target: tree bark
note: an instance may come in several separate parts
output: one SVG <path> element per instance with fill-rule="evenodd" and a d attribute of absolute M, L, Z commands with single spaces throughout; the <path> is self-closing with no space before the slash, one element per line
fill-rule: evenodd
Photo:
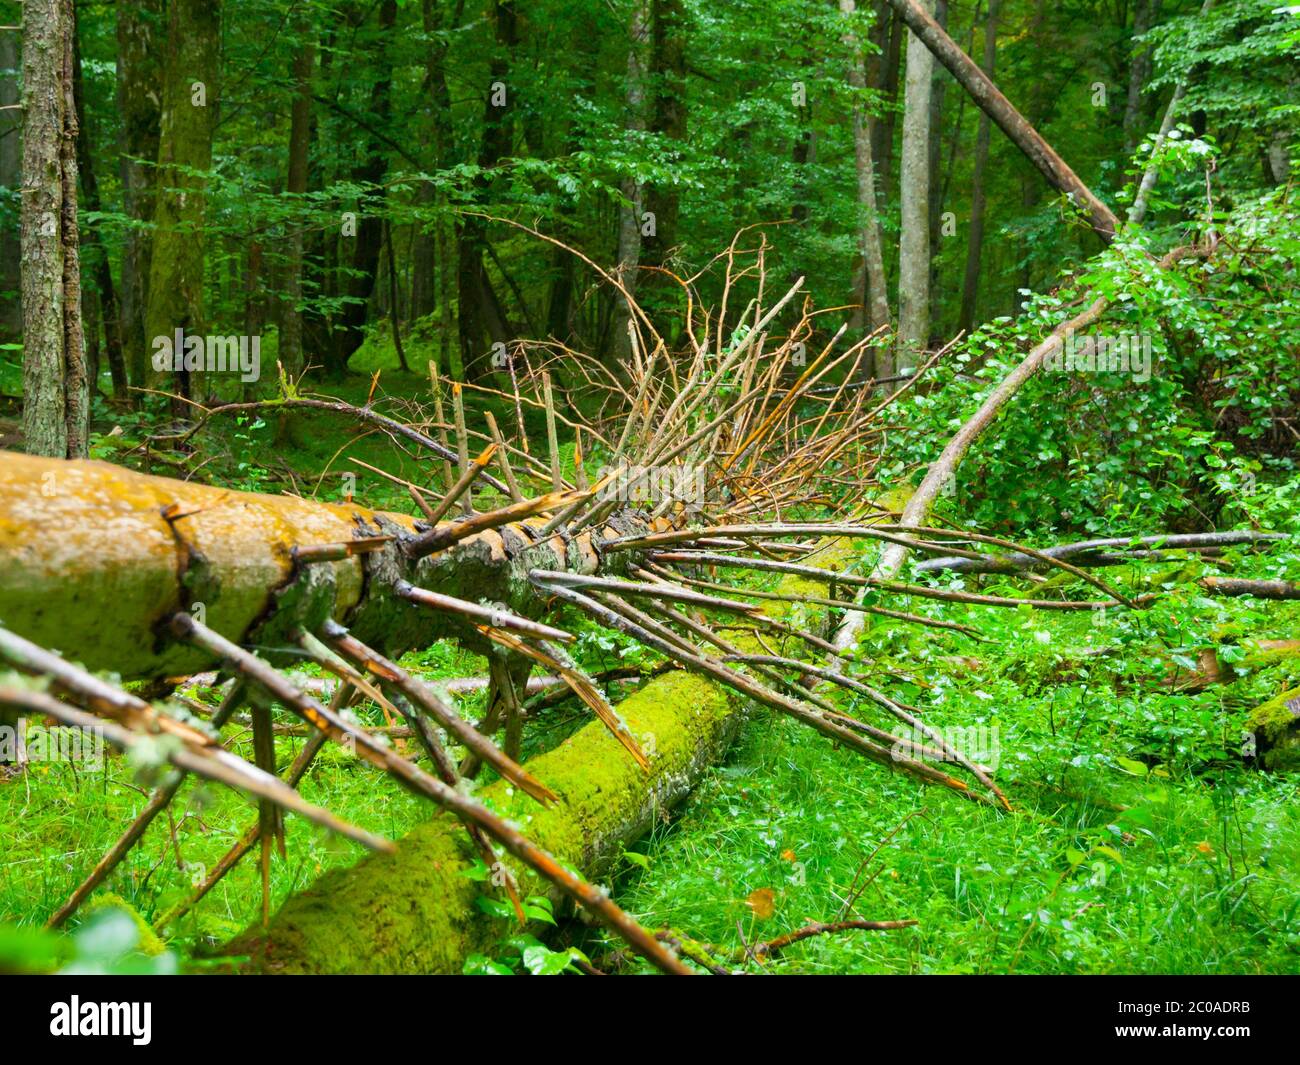
<path fill-rule="evenodd" d="M 899 322 L 897 342 L 898 367 L 903 366 L 928 345 L 929 333 L 930 232 L 929 218 L 930 184 L 929 156 L 933 59 L 924 41 L 909 29 L 906 59 L 904 121 L 900 177 L 900 235 L 898 284 Z M 894 376 L 882 366 L 880 376 Z"/>
<path fill-rule="evenodd" d="M 650 70 L 652 87 L 650 130 L 673 145 L 685 142 L 687 128 L 686 91 L 686 14 L 683 0 L 651 0 L 651 49 Z M 654 220 L 654 234 L 643 241 L 642 249 L 646 262 L 651 265 L 662 265 L 667 259 L 676 239 L 679 202 L 676 186 L 652 182 L 646 190 L 646 209 Z"/>
<path fill-rule="evenodd" d="M 1014 107 L 994 84 L 937 24 L 916 0 L 887 0 L 913 33 L 948 69 L 975 101 L 1025 154 L 1054 188 L 1070 197 L 1084 213 L 1095 232 L 1108 244 L 1113 238 L 1118 224 L 1116 216 L 1081 180 Z"/>
<path fill-rule="evenodd" d="M 863 308 L 869 329 L 873 331 L 890 325 L 890 313 L 876 194 L 876 179 L 869 124 L 862 102 L 854 102 L 853 129 L 858 201 L 861 213 L 861 259 L 854 278 L 854 303 L 861 303 L 861 309 L 855 309 L 852 328 L 863 329 Z M 851 51 L 848 81 L 852 89 L 861 90 L 866 87 L 866 75 L 860 49 L 850 33 L 845 40 Z M 856 0 L 839 0 L 840 12 L 848 17 L 856 11 Z"/>
<path fill-rule="evenodd" d="M 932 63 L 928 156 L 929 203 L 928 208 L 930 263 L 929 291 L 930 303 L 928 314 L 931 331 L 938 331 L 934 324 L 939 297 L 940 280 L 937 274 L 939 243 L 943 237 L 942 222 L 945 189 L 941 174 L 943 135 L 943 106 L 948 75 L 940 64 Z M 947 32 L 949 8 L 948 0 L 935 0 L 935 18 L 938 25 Z"/>
<path fill-rule="evenodd" d="M 383 239 L 382 194 L 372 189 L 362 195 L 357 207 L 356 237 L 352 239 L 351 272 L 343 281 L 343 290 L 347 300 L 343 305 L 335 337 L 336 345 L 326 356 L 326 369 L 333 376 L 344 375 L 351 357 L 364 341 L 364 330 L 370 303 L 376 290 Z M 387 44 L 392 38 L 397 9 L 396 0 L 381 0 L 378 22 L 380 33 L 375 60 L 378 71 L 371 90 L 369 112 L 380 126 L 386 125 L 391 111 L 392 68 L 387 56 Z M 364 187 L 381 185 L 387 170 L 387 159 L 380 138 L 371 136 L 363 161 L 353 171 L 353 180 Z"/>
<path fill-rule="evenodd" d="M 616 276 L 629 294 L 635 299 L 638 267 L 641 251 L 641 215 L 644 204 L 643 186 L 630 176 L 622 181 L 620 190 L 625 202 L 619 206 L 616 263 Z M 625 91 L 625 129 L 636 133 L 646 129 L 645 104 L 645 64 L 642 53 L 648 34 L 648 15 L 647 0 L 634 0 L 629 25 Z M 620 295 L 615 295 L 613 322 L 612 353 L 615 366 L 625 366 L 631 357 L 631 340 L 628 331 L 632 313 L 629 302 Z"/>
<path fill-rule="evenodd" d="M 77 222 L 76 114 L 73 93 L 73 18 L 70 0 L 31 0 L 23 10 L 23 188 L 21 222 L 24 361 L 23 425 L 26 450 L 36 455 L 77 457 L 85 454 L 89 427 L 89 400 L 80 310 L 80 273 Z"/>
<path fill-rule="evenodd" d="M 469 377 L 482 376 L 488 342 L 506 344 L 513 338 L 513 332 L 487 272 L 485 260 L 486 226 L 482 219 L 473 216 L 463 218 L 458 231 L 457 258 L 458 323 L 463 372 Z M 484 175 L 510 153 L 514 136 L 513 118 L 515 86 L 508 84 L 509 63 L 517 42 L 517 17 L 513 0 L 496 0 L 493 5 L 496 48 L 489 66 L 490 83 L 485 99 L 482 136 L 478 161 L 481 173 L 475 184 L 482 195 L 491 183 Z M 495 102 L 496 89 L 492 86 L 503 86 L 505 94 L 504 107 Z"/>
<path fill-rule="evenodd" d="M 119 173 L 123 192 L 124 211 L 133 222 L 147 224 L 132 226 L 125 232 L 121 268 L 121 333 L 130 384 L 143 388 L 147 384 L 149 361 L 145 332 L 153 234 L 146 225 L 154 220 L 156 196 L 155 171 L 159 148 L 161 104 L 158 88 L 164 71 L 159 42 L 166 39 L 166 26 L 162 0 L 117 0 L 117 103 L 122 118 Z"/>
<path fill-rule="evenodd" d="M 1151 70 L 1151 45 L 1137 43 L 1137 39 L 1150 29 L 1159 0 L 1135 0 L 1132 34 L 1130 41 L 1129 80 L 1123 121 L 1125 153 L 1132 153 L 1140 139 L 1145 122 L 1142 94 Z"/>
<path fill-rule="evenodd" d="M 288 648 L 296 627 L 317 628 L 326 616 L 345 621 L 358 638 L 391 657 L 448 637 L 482 650 L 489 645 L 448 612 L 415 609 L 390 591 L 398 579 L 473 601 L 492 600 L 523 616 L 540 617 L 551 611 L 550 601 L 526 580 L 526 570 L 537 568 L 594 573 L 599 563 L 592 538 L 620 535 L 613 527 L 590 528 L 567 542 L 559 535 L 535 541 L 517 526 L 479 533 L 417 561 L 407 560 L 397 541 L 414 537 L 416 518 L 352 505 L 321 504 L 295 497 L 247 493 L 138 473 L 103 462 L 69 462 L 0 451 L 0 511 L 22 519 L 0 523 L 0 618 L 7 629 L 95 670 L 111 670 L 130 680 L 191 674 L 213 666 L 215 658 L 190 646 L 159 640 L 155 629 L 173 613 L 204 604 L 207 625 L 236 642 Z M 294 562 L 292 548 L 349 542 L 369 534 L 395 537 L 384 550 L 302 568 Z M 49 603 L 76 595 L 77 610 L 51 610 Z M 545 517 L 524 521 L 535 534 Z"/>
<path fill-rule="evenodd" d="M 979 118 L 973 167 L 971 213 L 960 310 L 959 329 L 969 333 L 974 326 L 983 246 L 986 199 L 985 182 L 991 136 L 991 124 L 988 114 L 982 111 Z M 997 22 L 1001 0 L 989 0 L 984 32 L 982 69 L 991 81 L 995 71 L 997 43 Z"/>
<path fill-rule="evenodd" d="M 99 299 L 104 341 L 104 351 L 109 365 L 114 401 L 124 405 L 129 402 L 128 381 L 122 341 L 121 314 L 108 256 L 97 222 L 87 226 L 87 244 L 91 252 L 91 267 Z M 74 28 L 73 44 L 74 48 L 73 85 L 77 121 L 80 133 L 76 142 L 77 164 L 86 213 L 101 212 L 101 199 L 93 165 L 92 136 L 85 116 L 83 74 L 78 31 Z M 90 359 L 92 392 L 98 377 L 98 358 Z"/>
<path fill-rule="evenodd" d="M 310 156 L 312 112 L 312 78 L 315 62 L 315 40 L 303 40 L 294 58 L 291 72 L 294 88 L 290 122 L 289 156 L 286 180 L 286 193 L 291 197 L 307 193 Z M 289 380 L 296 380 L 304 370 L 302 309 L 303 229 L 291 221 L 288 226 L 283 301 L 281 309 L 279 344 L 280 361 Z M 304 24 L 303 31 L 310 32 L 310 28 Z"/>
<path fill-rule="evenodd" d="M 213 0 L 170 0 L 167 45 L 160 123 L 155 219 L 145 331 L 147 344 L 152 352 L 155 337 L 172 337 L 179 328 L 187 335 L 202 335 L 207 327 L 204 296 L 205 267 L 206 173 L 211 168 L 214 116 L 219 87 L 220 3 Z M 148 378 L 154 386 L 167 388 L 186 398 L 196 398 L 202 391 L 203 372 L 157 368 L 150 362 Z M 184 404 L 175 403 L 176 412 L 181 414 Z"/>

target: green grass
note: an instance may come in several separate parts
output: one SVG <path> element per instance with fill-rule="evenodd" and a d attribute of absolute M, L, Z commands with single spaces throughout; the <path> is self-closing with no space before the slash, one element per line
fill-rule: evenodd
<path fill-rule="evenodd" d="M 956 641 L 912 636 L 893 662 L 926 678 L 927 689 L 912 685 L 932 724 L 997 726 L 1000 742 L 999 780 L 1016 808 L 1008 815 L 866 763 L 798 725 L 765 713 L 748 728 L 733 757 L 700 785 L 682 817 L 643 846 L 647 869 L 627 878 L 619 899 L 651 926 L 669 925 L 727 955 L 815 920 L 916 918 L 916 928 L 887 932 L 854 931 L 806 940 L 762 968 L 783 972 L 941 973 L 1179 973 L 1300 972 L 1300 815 L 1295 807 L 1300 780 L 1244 769 L 1236 751 L 1246 711 L 1300 672 L 1300 661 L 1194 695 L 1170 692 L 1154 678 L 1125 676 L 1129 662 L 1100 659 L 1064 683 L 1059 678 L 1066 648 L 1116 640 L 1116 627 L 1094 630 L 1081 617 L 1028 615 L 978 608 L 980 629 L 997 638 L 994 647 L 966 643 L 963 653 L 983 659 L 980 668 L 934 668 Z M 1279 636 L 1296 631 L 1295 610 L 1269 610 Z M 877 653 L 899 642 L 892 626 L 874 639 Z M 765 889 L 773 893 L 773 914 L 748 901 Z M 1215 605 L 1213 614 L 1257 614 L 1255 607 Z"/>
<path fill-rule="evenodd" d="M 760 711 L 750 720 L 726 764 L 709 771 L 677 817 L 637 845 L 615 883 L 618 901 L 650 927 L 667 925 L 727 956 L 812 921 L 914 918 L 918 926 L 895 932 L 849 932 L 806 940 L 752 971 L 902 973 L 1300 972 L 1300 777 L 1264 773 L 1242 762 L 1241 733 L 1248 711 L 1300 680 L 1300 657 L 1285 658 L 1200 692 L 1177 690 L 1168 680 L 1211 647 L 1226 661 L 1251 659 L 1247 640 L 1295 638 L 1300 628 L 1298 605 L 1200 598 L 1190 567 L 1150 572 L 1105 571 L 1133 591 L 1158 590 L 1165 596 L 1152 610 L 1103 616 L 944 606 L 920 600 L 889 605 L 974 624 L 989 642 L 895 623 L 871 625 L 861 645 L 880 687 L 925 709 L 932 725 L 996 728 L 999 780 L 1016 808 L 1005 814 L 868 762 L 788 720 Z M 0 823 L 7 825 L 0 863 L 0 923 L 37 926 L 62 902 L 145 801 L 131 766 L 114 757 L 106 772 L 76 775 L 67 765 L 42 765 L 0 784 Z M 201 444 L 205 476 L 240 487 L 291 491 L 280 466 L 299 470 L 298 492 L 339 499 L 340 481 L 320 473 L 352 468 L 348 454 L 425 484 L 438 475 L 427 457 L 407 455 L 340 418 L 302 418 L 287 445 L 276 444 L 274 418 L 214 423 Z M 183 896 L 195 872 L 214 863 L 255 815 L 251 804 L 221 787 L 190 785 L 106 884 L 150 920 Z M 344 754 L 321 755 L 302 785 L 306 797 L 371 830 L 396 839 L 427 815 L 427 806 Z M 256 919 L 261 902 L 257 862 L 247 859 L 188 917 L 171 928 L 172 946 L 181 954 L 219 943 Z M 327 869 L 356 861 L 359 849 L 290 817 L 288 859 L 273 862 L 272 893 L 276 904 Z M 446 645 L 407 656 L 407 665 L 432 678 L 483 673 L 483 662 Z M 547 711 L 525 736 L 528 752 L 548 748 L 588 719 L 585 711 L 569 703 Z M 578 653 L 592 670 L 650 656 L 586 625 Z M 403 491 L 361 470 L 357 496 L 370 505 L 412 509 Z M 1300 576 L 1295 554 L 1238 557 L 1241 575 Z M 388 366 L 380 384 L 393 397 L 421 397 L 428 385 Z M 589 931 L 581 939 L 594 960 L 617 967 L 616 943 Z M 333 392 L 355 404 L 366 400 L 369 377 L 354 377 Z M 1024 582 L 986 577 L 982 591 L 1023 595 Z M 302 740 L 280 739 L 277 757 L 286 764 Z M 359 369 L 384 361 L 367 347 L 359 355 Z M 463 701 L 467 717 L 481 712 L 482 696 Z M 890 728 L 870 708 L 843 704 Z M 235 749 L 251 756 L 247 734 Z"/>

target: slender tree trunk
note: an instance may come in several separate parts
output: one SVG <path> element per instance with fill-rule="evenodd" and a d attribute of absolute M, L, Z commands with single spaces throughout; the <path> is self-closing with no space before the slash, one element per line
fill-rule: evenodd
<path fill-rule="evenodd" d="M 621 183 L 621 192 L 626 202 L 620 205 L 618 215 L 617 276 L 630 295 L 635 298 L 638 266 L 641 252 L 641 214 L 644 203 L 643 186 L 630 176 Z M 645 65 L 642 53 L 648 34 L 648 17 L 647 0 L 634 0 L 630 19 L 625 92 L 625 128 L 635 132 L 645 130 Z M 632 312 L 628 301 L 620 295 L 615 295 L 612 349 L 615 364 L 625 366 L 631 357 L 631 342 L 628 330 Z"/>
<path fill-rule="evenodd" d="M 64 313 L 60 146 L 64 120 L 60 78 L 62 46 L 60 0 L 30 0 L 24 5 L 22 61 L 23 107 L 23 180 L 21 213 L 24 398 L 23 425 L 26 451 L 34 455 L 66 457 L 67 445 L 63 325 Z"/>
<path fill-rule="evenodd" d="M 314 41 L 303 41 L 292 63 L 292 75 L 295 91 L 291 111 L 286 192 L 290 197 L 301 196 L 307 192 L 310 157 L 312 114 L 311 103 L 315 50 Z M 290 220 L 286 241 L 284 293 L 281 311 L 279 342 L 280 363 L 290 380 L 297 380 L 304 367 L 303 347 L 302 287 L 304 239 L 302 227 Z"/>
<path fill-rule="evenodd" d="M 932 78 L 930 104 L 930 133 L 928 146 L 930 279 L 929 283 L 931 331 L 935 330 L 936 307 L 940 300 L 940 280 L 938 276 L 938 247 L 943 236 L 942 224 L 944 184 L 942 179 L 943 105 L 948 76 L 941 64 L 932 63 Z M 938 25 L 947 32 L 949 9 L 948 0 L 935 0 L 935 18 Z"/>
<path fill-rule="evenodd" d="M 21 121 L 19 109 L 19 55 L 17 34 L 3 31 L 0 35 L 0 186 L 12 190 L 20 190 L 22 183 Z M 17 222 L 6 213 L 0 225 L 0 341 L 17 342 L 22 338 L 21 283 L 21 244 Z"/>
<path fill-rule="evenodd" d="M 103 330 L 104 348 L 111 375 L 113 399 L 121 405 L 129 401 L 128 381 L 121 332 L 121 314 L 107 252 L 100 234 L 98 223 L 88 223 L 87 238 Z M 84 102 L 83 75 L 78 33 L 74 32 L 73 44 L 74 48 L 73 85 L 76 114 L 80 135 L 77 140 L 77 162 L 85 211 L 94 215 L 101 211 L 101 200 L 93 162 L 91 130 L 87 123 Z M 88 360 L 91 370 L 89 376 L 92 392 L 97 382 L 99 363 L 97 356 Z"/>
<path fill-rule="evenodd" d="M 440 317 L 438 367 L 449 369 L 454 379 L 463 378 L 463 366 L 458 342 L 453 344 L 454 263 L 459 259 L 456 249 L 456 229 L 439 217 L 417 239 L 417 250 L 422 241 L 428 241 L 427 251 L 417 251 L 417 289 L 421 288 L 419 263 L 427 254 L 431 271 L 436 267 L 436 278 L 430 272 L 427 282 L 429 302 L 434 298 L 433 288 L 436 282 Z M 423 91 L 429 96 L 436 166 L 444 170 L 457 162 L 451 125 L 451 97 L 446 78 L 445 64 L 447 52 L 446 38 L 438 34 L 443 24 L 436 0 L 423 0 L 422 16 L 425 33 L 435 41 L 427 54 Z M 426 297 L 413 297 L 413 316 L 429 312 L 420 310 Z M 427 202 L 432 206 L 437 201 L 429 190 Z M 458 4 L 453 25 L 459 22 L 461 8 Z"/>
<path fill-rule="evenodd" d="M 1065 162 L 951 38 L 938 26 L 925 8 L 914 0 L 888 0 L 918 40 L 940 60 L 975 101 L 1025 154 L 1053 187 L 1071 197 L 1084 213 L 1095 232 L 1108 244 L 1113 238 L 1119 222 L 1116 216 L 1078 177 Z"/>
<path fill-rule="evenodd" d="M 162 0 L 117 0 L 117 70 L 118 108 L 121 116 L 120 173 L 125 213 L 133 222 L 152 223 L 155 212 L 155 165 L 158 159 L 161 106 L 159 88 L 163 73 L 161 46 L 167 35 Z M 122 341 L 130 384 L 142 387 L 147 384 L 149 363 L 146 324 L 153 233 L 145 224 L 127 228 L 122 249 L 120 308 Z"/>
<path fill-rule="evenodd" d="M 458 322 L 463 371 L 471 377 L 481 376 L 488 342 L 508 344 L 513 332 L 487 272 L 485 260 L 486 228 L 482 219 L 468 216 L 460 225 L 457 253 Z M 479 163 L 482 172 L 487 172 L 510 152 L 513 141 L 514 95 L 519 86 L 509 83 L 510 60 L 517 42 L 517 17 L 513 0 L 495 0 L 493 8 L 497 47 L 489 67 L 490 78 L 485 105 Z M 484 193 L 489 182 L 481 178 L 478 189 Z"/>
<path fill-rule="evenodd" d="M 1129 81 L 1123 123 L 1125 153 L 1132 153 L 1142 135 L 1145 122 L 1142 94 L 1151 69 L 1151 49 L 1149 44 L 1135 43 L 1137 39 L 1150 29 L 1158 0 L 1135 0 L 1129 69 Z"/>
<path fill-rule="evenodd" d="M 904 125 L 900 177 L 899 309 L 898 354 L 901 366 L 927 345 L 929 329 L 930 232 L 929 227 L 929 154 L 933 57 L 923 41 L 909 29 L 906 60 Z"/>
<path fill-rule="evenodd" d="M 400 296 L 396 266 L 395 247 L 394 242 L 395 236 L 390 219 L 385 225 L 387 260 L 387 271 L 389 286 L 389 316 L 394 345 L 402 371 L 409 374 L 412 370 L 407 361 L 401 335 L 400 320 Z"/>
<path fill-rule="evenodd" d="M 687 127 L 686 92 L 686 15 L 683 0 L 651 0 L 651 53 L 650 70 L 653 89 L 650 129 L 672 145 L 685 142 Z M 679 201 L 676 185 L 652 182 L 646 191 L 646 208 L 653 222 L 653 234 L 647 234 L 642 246 L 643 255 L 648 265 L 663 265 L 676 241 Z"/>
<path fill-rule="evenodd" d="M 883 41 L 886 50 L 881 69 L 881 80 L 878 85 L 888 106 L 880 120 L 874 123 L 873 157 L 877 162 L 879 184 L 882 190 L 892 188 L 894 151 L 897 115 L 897 102 L 902 64 L 902 47 L 905 31 L 903 21 L 885 0 L 880 1 L 887 27 Z"/>
<path fill-rule="evenodd" d="M 206 172 L 211 169 L 214 120 L 219 88 L 220 4 L 211 0 L 169 0 L 168 36 L 160 128 L 155 219 L 145 336 L 152 351 L 156 338 L 173 336 L 179 328 L 188 336 L 204 334 L 206 327 L 204 291 L 205 274 Z M 196 398 L 202 391 L 202 374 L 182 368 L 175 372 L 151 363 L 150 380 L 187 398 Z M 174 403 L 175 413 L 185 413 L 185 405 Z"/>
<path fill-rule="evenodd" d="M 89 426 L 89 398 L 80 310 L 81 297 L 77 220 L 76 115 L 73 88 L 73 10 L 71 0 L 28 0 L 23 9 L 23 187 L 21 216 L 24 389 L 23 425 L 26 449 L 33 454 L 60 457 L 85 456 Z"/>
<path fill-rule="evenodd" d="M 977 133 L 972 182 L 972 201 L 960 312 L 959 329 L 969 332 L 974 326 L 981 264 L 986 202 L 985 180 L 991 137 L 991 122 L 987 113 L 981 111 Z M 982 68 L 991 80 L 995 71 L 997 41 L 996 37 L 1000 0 L 989 0 L 984 32 Z"/>
<path fill-rule="evenodd" d="M 854 278 L 854 302 L 860 305 L 854 312 L 856 321 L 851 322 L 851 328 L 862 329 L 864 319 L 872 331 L 888 325 L 890 318 L 887 284 L 883 261 L 883 248 L 876 197 L 876 181 L 871 139 L 867 116 L 863 104 L 859 101 L 854 103 L 853 126 L 858 202 L 861 214 L 861 259 Z M 865 88 L 866 78 L 861 51 L 850 33 L 845 39 L 851 51 L 848 80 L 851 87 L 858 90 Z M 854 15 L 856 8 L 856 0 L 839 0 L 840 12 L 847 16 Z"/>
<path fill-rule="evenodd" d="M 371 301 L 376 290 L 383 239 L 382 194 L 372 190 L 364 193 L 359 203 L 355 238 L 351 239 L 351 273 L 342 283 L 347 299 L 341 311 L 335 349 L 328 354 L 326 368 L 334 376 L 345 374 L 349 360 L 364 341 L 364 329 Z M 379 5 L 379 41 L 376 58 L 378 72 L 371 92 L 369 112 L 381 127 L 387 123 L 391 108 L 392 68 L 388 60 L 388 43 L 393 37 L 397 8 L 396 0 L 383 0 Z M 381 185 L 387 170 L 387 159 L 382 145 L 377 138 L 371 138 L 364 159 L 353 172 L 353 180 L 364 187 Z"/>

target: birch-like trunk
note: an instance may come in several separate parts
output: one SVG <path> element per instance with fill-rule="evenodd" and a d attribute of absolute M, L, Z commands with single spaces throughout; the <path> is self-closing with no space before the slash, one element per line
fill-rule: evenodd
<path fill-rule="evenodd" d="M 933 58 L 925 44 L 909 29 L 907 36 L 903 141 L 900 168 L 900 181 L 899 320 L 897 352 L 900 367 L 907 365 L 928 342 L 929 328 L 930 234 L 929 215 L 931 93 L 933 81 Z M 932 9 L 931 0 L 924 6 L 927 16 Z"/>

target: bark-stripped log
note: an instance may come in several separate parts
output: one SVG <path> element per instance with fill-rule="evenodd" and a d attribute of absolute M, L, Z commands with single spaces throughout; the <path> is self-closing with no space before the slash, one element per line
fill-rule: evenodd
<path fill-rule="evenodd" d="M 467 600 L 499 602 L 521 615 L 537 617 L 547 605 L 526 578 L 530 568 L 596 572 L 599 540 L 646 527 L 644 519 L 618 519 L 572 538 L 538 536 L 541 517 L 471 536 L 436 554 L 413 562 L 401 550 L 424 526 L 409 516 L 280 496 L 245 493 L 139 474 L 107 463 L 63 461 L 0 453 L 0 625 L 95 670 L 111 670 L 128 679 L 186 675 L 214 666 L 212 656 L 159 634 L 158 625 L 177 611 L 202 611 L 206 624 L 233 641 L 257 647 L 275 664 L 289 663 L 299 656 L 278 659 L 274 649 L 293 647 L 296 629 L 315 631 L 327 617 L 341 622 L 363 641 L 392 656 L 451 636 L 472 647 L 483 647 L 481 634 L 461 618 L 412 605 L 393 591 L 401 579 Z M 294 548 L 356 541 L 381 534 L 395 538 L 380 550 L 307 566 L 294 562 Z"/>

